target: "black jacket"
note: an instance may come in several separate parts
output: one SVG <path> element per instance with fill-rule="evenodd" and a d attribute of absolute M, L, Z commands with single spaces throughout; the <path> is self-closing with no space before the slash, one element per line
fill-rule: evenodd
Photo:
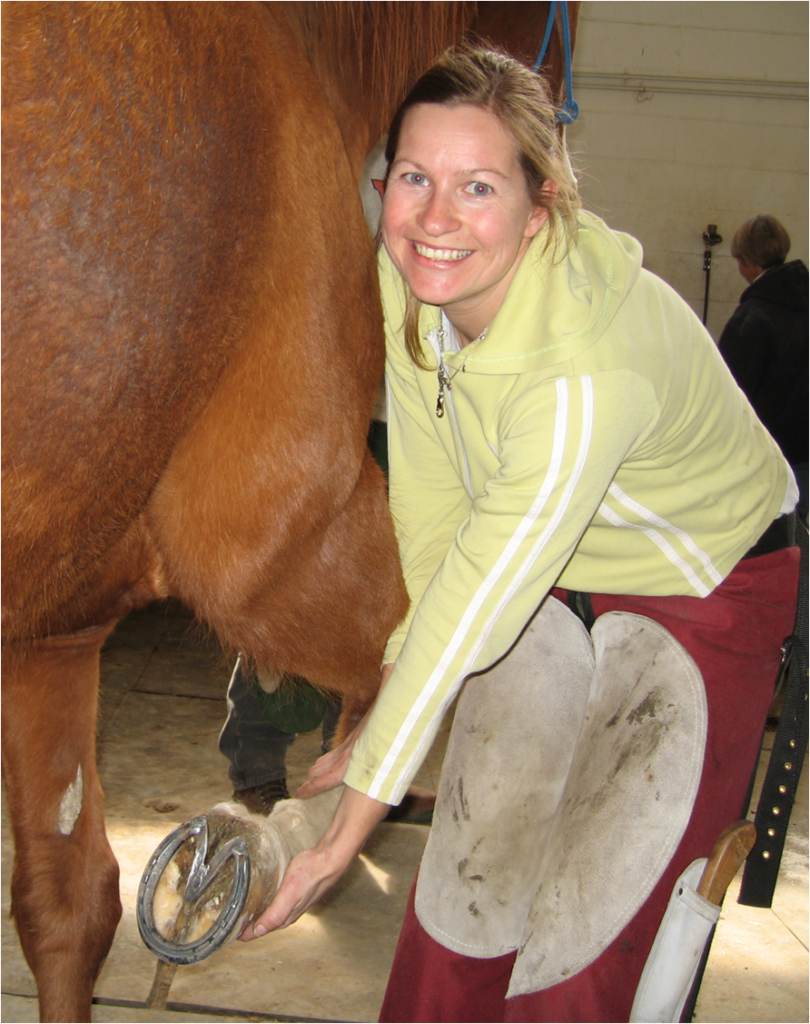
<path fill-rule="evenodd" d="M 808 270 L 801 260 L 795 260 L 765 272 L 742 293 L 740 304 L 726 325 L 719 341 L 719 348 L 738 384 L 746 395 L 763 423 L 777 442 L 790 463 L 808 462 Z"/>

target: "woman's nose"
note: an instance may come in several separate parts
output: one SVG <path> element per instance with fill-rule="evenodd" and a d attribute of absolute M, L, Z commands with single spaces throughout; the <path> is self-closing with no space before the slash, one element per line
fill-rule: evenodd
<path fill-rule="evenodd" d="M 433 237 L 437 237 L 451 232 L 457 229 L 460 223 L 452 198 L 440 189 L 431 193 L 420 214 L 420 225 L 426 233 Z"/>

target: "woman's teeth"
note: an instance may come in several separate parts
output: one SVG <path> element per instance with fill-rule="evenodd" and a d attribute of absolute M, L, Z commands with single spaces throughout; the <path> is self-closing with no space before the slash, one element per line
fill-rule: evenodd
<path fill-rule="evenodd" d="M 414 243 L 417 254 L 426 258 L 436 261 L 458 261 L 472 254 L 472 250 L 440 249 L 425 246 L 419 243 Z"/>

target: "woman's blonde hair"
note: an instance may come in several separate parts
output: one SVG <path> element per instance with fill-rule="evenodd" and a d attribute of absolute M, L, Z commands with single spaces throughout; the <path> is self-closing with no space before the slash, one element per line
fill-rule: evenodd
<path fill-rule="evenodd" d="M 447 51 L 414 85 L 397 111 L 390 126 L 385 153 L 387 163 L 386 180 L 397 151 L 401 128 L 408 111 L 417 104 L 472 105 L 494 113 L 515 143 L 519 165 L 523 171 L 531 204 L 548 210 L 546 247 L 559 241 L 573 227 L 579 200 L 576 184 L 565 154 L 556 119 L 556 110 L 544 79 L 519 62 L 500 52 L 469 44 L 462 44 Z M 427 370 L 418 326 L 421 303 L 407 289 L 407 300 L 404 328 L 406 345 L 413 360 L 419 366 Z M 557 189 L 548 189 L 551 182 Z"/>

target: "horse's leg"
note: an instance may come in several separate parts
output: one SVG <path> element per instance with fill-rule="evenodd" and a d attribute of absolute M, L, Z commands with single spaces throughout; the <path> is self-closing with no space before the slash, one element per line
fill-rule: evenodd
<path fill-rule="evenodd" d="M 121 910 L 118 888 L 118 866 L 105 835 L 102 793 L 95 762 L 95 734 L 100 648 L 112 629 L 113 623 L 69 636 L 55 637 L 18 647 L 9 644 L 3 653 L 2 721 L 3 735 L 3 767 L 16 854 L 12 878 L 12 909 L 24 953 L 38 983 L 41 1021 L 89 1021 L 93 986 L 111 944 Z"/>

